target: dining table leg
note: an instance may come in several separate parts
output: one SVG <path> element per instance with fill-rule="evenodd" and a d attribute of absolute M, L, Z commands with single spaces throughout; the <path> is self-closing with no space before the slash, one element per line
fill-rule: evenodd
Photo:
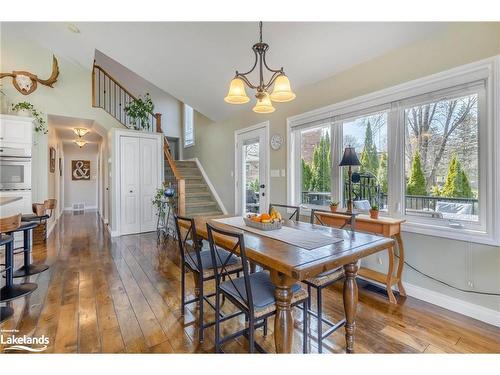
<path fill-rule="evenodd" d="M 347 353 L 354 353 L 354 337 L 356 325 L 355 321 L 357 309 L 358 297 L 358 289 L 356 281 L 356 277 L 358 270 L 357 261 L 349 264 L 344 265 L 345 277 L 343 291 L 343 298 L 346 321 L 345 326 L 346 350 Z"/>
<path fill-rule="evenodd" d="M 276 271 L 271 271 L 271 279 L 275 286 L 276 308 L 276 313 L 274 325 L 274 334 L 276 353 L 291 353 L 293 345 L 293 334 L 294 320 L 292 312 L 291 302 L 293 294 L 292 291 L 292 286 L 297 281 Z"/>

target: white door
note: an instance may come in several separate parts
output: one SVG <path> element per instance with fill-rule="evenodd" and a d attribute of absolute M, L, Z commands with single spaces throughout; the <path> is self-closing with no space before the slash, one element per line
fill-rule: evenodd
<path fill-rule="evenodd" d="M 120 184 L 121 188 L 120 195 L 120 210 L 121 234 L 139 233 L 141 230 L 141 214 L 140 209 L 141 205 L 140 190 L 140 180 L 139 176 L 140 170 L 140 138 L 124 136 L 120 136 Z"/>
<path fill-rule="evenodd" d="M 235 206 L 235 214 L 242 215 L 250 212 L 259 213 L 267 212 L 269 203 L 269 161 L 268 122 L 248 129 L 243 129 L 236 132 L 235 159 L 236 164 L 235 195 L 236 199 Z"/>
<path fill-rule="evenodd" d="M 156 230 L 156 214 L 152 204 L 152 200 L 158 185 L 158 164 L 160 161 L 157 150 L 158 148 L 156 139 L 146 138 L 140 138 L 140 189 L 141 209 L 140 228 L 141 232 L 146 232 Z"/>

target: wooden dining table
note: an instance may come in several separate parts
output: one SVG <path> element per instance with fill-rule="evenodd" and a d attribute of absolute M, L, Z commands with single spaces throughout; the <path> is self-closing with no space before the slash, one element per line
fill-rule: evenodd
<path fill-rule="evenodd" d="M 350 231 L 290 220 L 285 220 L 283 225 L 303 231 L 318 231 L 342 239 L 342 241 L 310 250 L 292 245 L 286 242 L 243 230 L 247 256 L 250 261 L 268 270 L 275 286 L 276 312 L 274 327 L 275 348 L 277 353 L 290 353 L 293 346 L 293 330 L 294 324 L 291 304 L 292 296 L 292 286 L 296 283 L 332 269 L 343 267 L 345 271 L 345 277 L 343 289 L 343 298 L 346 322 L 345 327 L 346 353 L 354 353 L 355 322 L 358 298 L 358 290 L 356 280 L 358 268 L 357 263 L 359 259 L 384 250 L 395 245 L 393 239 L 370 234 Z M 200 238 L 208 239 L 206 223 L 228 230 L 242 231 L 238 228 L 213 220 L 218 218 L 229 217 L 227 216 L 195 217 L 196 232 Z M 231 250 L 234 245 L 234 240 L 221 236 L 215 236 L 215 242 L 221 247 Z"/>

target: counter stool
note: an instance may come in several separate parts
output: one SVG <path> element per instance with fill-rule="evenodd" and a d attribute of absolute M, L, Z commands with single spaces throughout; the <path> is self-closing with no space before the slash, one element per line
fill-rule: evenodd
<path fill-rule="evenodd" d="M 0 323 L 6 320 L 12 316 L 14 312 L 14 311 L 11 307 L 7 306 L 3 307 L 0 307 Z M 0 246 L 4 246 L 8 244 L 12 244 L 13 240 L 13 237 L 5 235 L 0 235 Z M 6 273 L 9 268 L 4 263 L 0 265 L 4 267 L 0 271 L 1 274 Z"/>
<path fill-rule="evenodd" d="M 31 253 L 32 249 L 30 232 L 39 225 L 35 222 L 22 222 L 20 226 L 12 232 L 9 232 L 6 234 L 14 236 L 14 233 L 19 232 L 23 232 L 23 246 L 18 248 L 13 249 L 15 254 L 23 253 L 24 262 L 22 267 L 18 269 L 13 273 L 13 277 L 16 278 L 25 277 L 37 274 L 43 272 L 49 268 L 49 266 L 44 264 L 31 264 Z M 20 249 L 20 251 L 16 251 Z"/>
<path fill-rule="evenodd" d="M 25 214 L 21 217 L 22 222 L 35 222 L 39 225 L 45 225 L 45 228 L 42 236 L 46 239 L 46 224 L 49 218 L 50 219 L 55 208 L 57 203 L 57 199 L 48 199 L 41 203 L 36 203 L 32 204 L 32 208 L 33 214 Z"/>
<path fill-rule="evenodd" d="M 14 241 L 12 240 L 5 243 L 5 269 L 6 285 L 0 289 L 0 302 L 6 302 L 28 295 L 37 289 L 37 284 L 28 282 L 20 284 L 14 284 L 13 281 L 14 255 Z M 0 219 L 0 233 L 9 233 L 15 231 L 20 226 L 21 218 L 21 214 L 20 214 L 9 217 Z M 1 234 L 2 238 L 8 237 L 2 234 Z M 11 238 L 13 236 L 7 236 Z"/>

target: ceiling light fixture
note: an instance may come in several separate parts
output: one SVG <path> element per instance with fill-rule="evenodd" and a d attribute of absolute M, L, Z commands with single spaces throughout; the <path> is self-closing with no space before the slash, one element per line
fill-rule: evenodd
<path fill-rule="evenodd" d="M 81 148 L 87 144 L 88 142 L 82 139 L 79 139 L 72 141 L 79 146 Z"/>
<path fill-rule="evenodd" d="M 82 137 L 86 135 L 86 134 L 90 132 L 91 131 L 85 128 L 74 128 L 73 130 L 76 135 L 80 137 Z"/>
<path fill-rule="evenodd" d="M 252 111 L 258 113 L 271 113 L 275 111 L 271 101 L 278 102 L 285 102 L 292 101 L 296 96 L 291 89 L 289 79 L 285 74 L 283 68 L 279 69 L 272 69 L 267 65 L 266 58 L 266 53 L 269 48 L 268 44 L 262 42 L 262 22 L 259 22 L 259 42 L 253 45 L 252 49 L 255 55 L 255 60 L 251 69 L 245 73 L 239 73 L 237 70 L 235 76 L 231 82 L 228 94 L 224 99 L 227 103 L 234 104 L 245 104 L 250 100 L 245 91 L 245 85 L 257 91 L 255 95 L 257 102 Z M 259 81 L 258 85 L 253 85 L 250 81 L 247 76 L 257 68 L 257 64 L 259 68 Z M 272 73 L 271 77 L 266 84 L 264 80 L 264 67 L 268 71 Z M 268 91 L 274 83 L 274 89 L 270 95 Z"/>
<path fill-rule="evenodd" d="M 71 23 L 67 24 L 67 26 L 68 30 L 74 33 L 80 33 L 80 29 L 74 24 L 72 23 Z"/>

